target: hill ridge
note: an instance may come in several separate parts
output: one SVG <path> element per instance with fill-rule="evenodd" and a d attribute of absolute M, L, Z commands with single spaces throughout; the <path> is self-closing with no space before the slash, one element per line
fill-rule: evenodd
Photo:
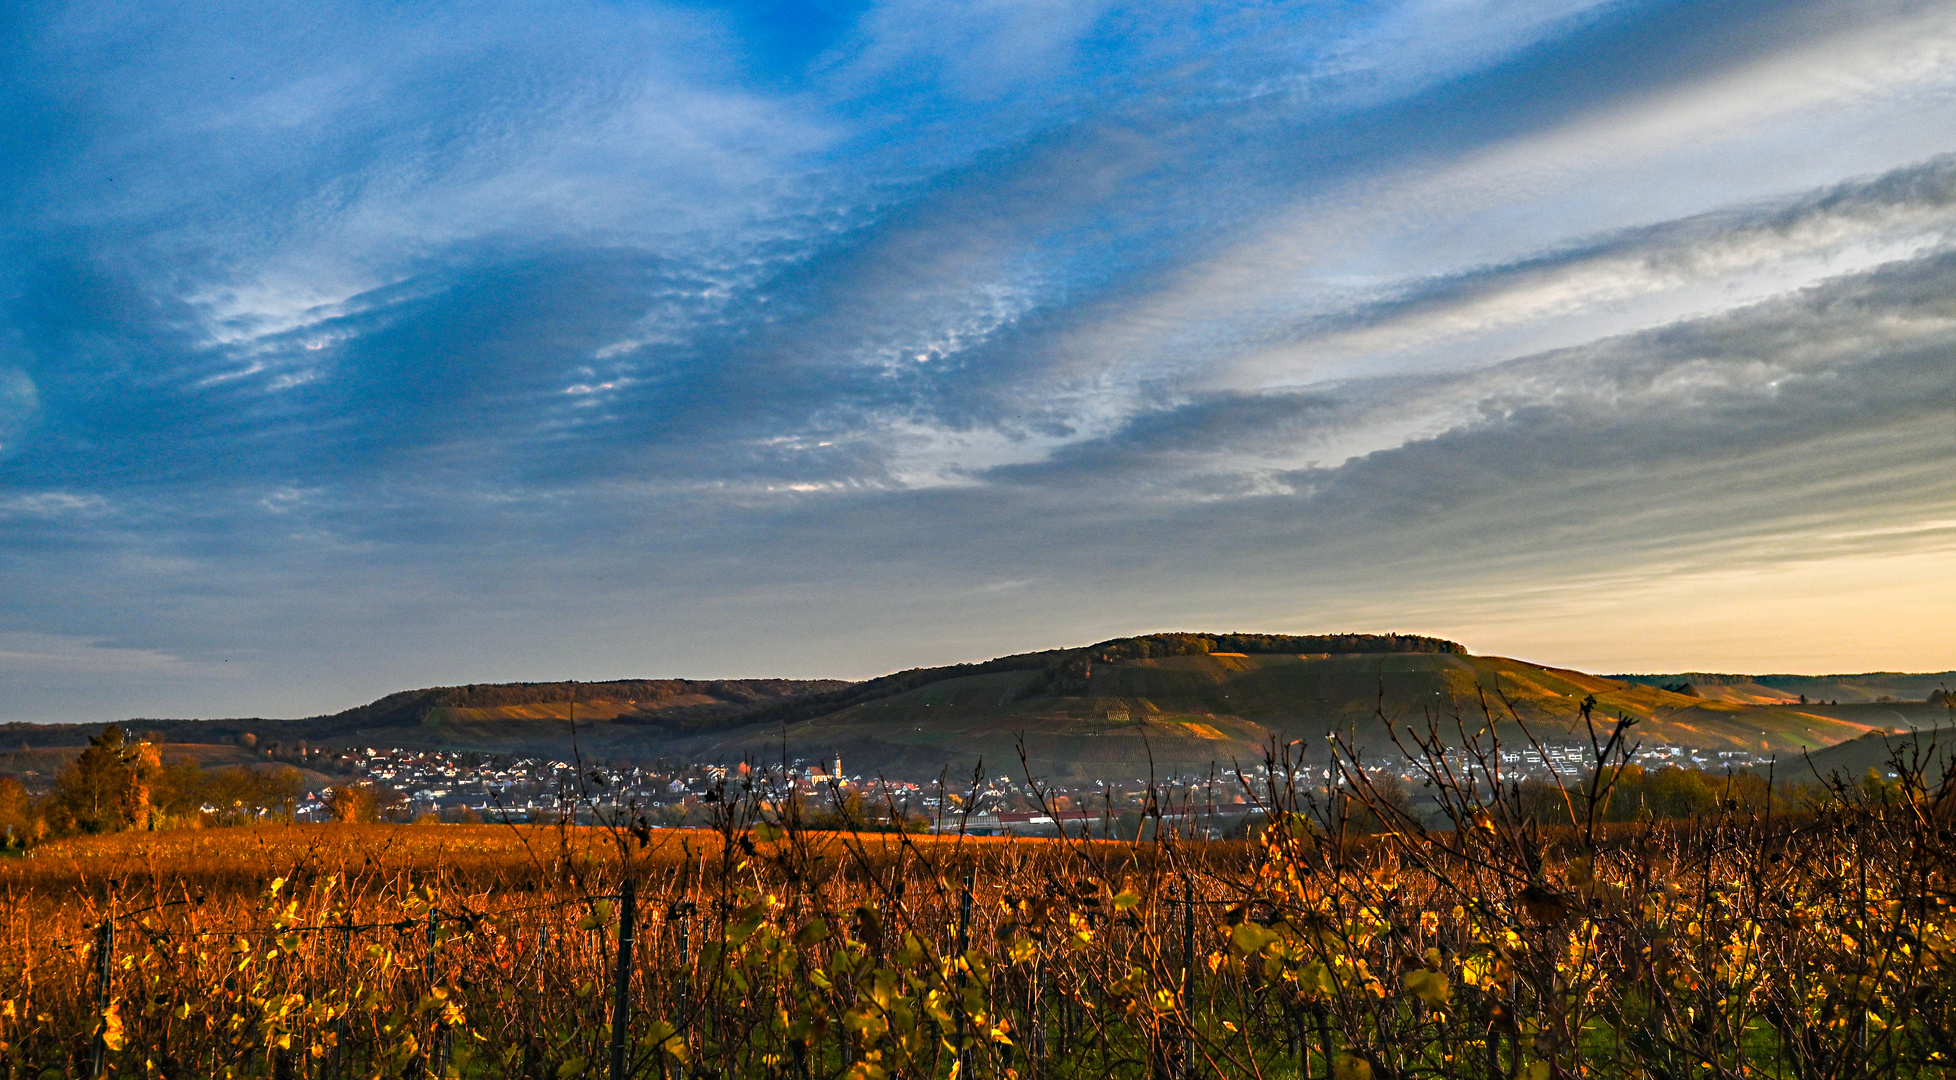
<path fill-rule="evenodd" d="M 1792 703 L 1802 698 L 1859 703 L 1926 701 L 1937 689 L 1956 689 L 1956 671 L 1924 672 L 1875 671 L 1858 673 L 1821 675 L 1684 672 L 1665 674 L 1614 674 L 1603 676 L 1614 681 L 1666 688 L 1687 685 L 1704 697 L 1757 704 Z"/>
<path fill-rule="evenodd" d="M 767 705 L 737 719 L 753 723 L 804 721 L 943 681 L 1004 671 L 1038 670 L 1041 674 L 1023 692 L 1029 697 L 1046 690 L 1062 691 L 1089 676 L 1093 662 L 1114 663 L 1128 659 L 1219 653 L 1270 654 L 1293 653 L 1354 654 L 1427 652 L 1465 654 L 1464 645 L 1445 639 L 1405 634 L 1357 634 L 1285 635 L 1235 632 L 1217 633 L 1173 631 L 1118 637 L 1085 646 L 1012 654 L 985 661 L 907 669 L 831 691 Z"/>
<path fill-rule="evenodd" d="M 443 709 L 480 711 L 530 705 L 568 704 L 582 699 L 586 705 L 629 705 L 646 714 L 677 708 L 738 710 L 778 697 L 826 691 L 850 684 L 835 680 L 739 679 L 702 680 L 686 679 L 621 679 L 601 681 L 566 680 L 538 682 L 457 684 L 398 691 L 360 706 L 306 720 L 385 725 L 421 723 L 432 710 Z"/>
<path fill-rule="evenodd" d="M 1484 705 L 1501 725 L 1518 719 L 1547 739 L 1577 738 L 1581 703 L 1594 698 L 1596 715 L 1635 717 L 1644 742 L 1754 751 L 1825 747 L 1873 731 L 1938 721 L 1944 710 L 1877 698 L 1942 675 L 1861 675 L 1808 704 L 1751 676 L 1600 676 L 1495 656 L 1475 656 L 1455 640 L 1411 634 L 1279 634 L 1164 631 L 956 664 L 906 669 L 863 681 L 758 679 L 630 679 L 457 684 L 398 691 L 340 712 L 297 720 L 130 721 L 127 727 L 188 743 L 221 742 L 253 733 L 260 745 L 375 745 L 556 754 L 568 749 L 572 696 L 582 752 L 647 759 L 668 755 L 699 761 L 843 756 L 864 771 L 887 768 L 913 775 L 984 760 L 1010 769 L 1021 746 L 1041 773 L 1132 775 L 1147 761 L 1198 771 L 1212 762 L 1257 761 L 1272 740 L 1321 747 L 1326 730 L 1349 732 L 1390 754 L 1389 729 L 1458 715 L 1478 722 Z M 5 745 L 75 745 L 98 725 L 0 727 Z"/>

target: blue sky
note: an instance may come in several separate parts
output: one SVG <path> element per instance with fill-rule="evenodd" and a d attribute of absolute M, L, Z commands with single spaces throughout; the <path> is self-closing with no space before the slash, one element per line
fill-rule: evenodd
<path fill-rule="evenodd" d="M 572 677 L 860 676 L 1150 630 L 1400 630 L 1456 636 L 1477 650 L 1596 670 L 1956 668 L 1956 3 L 1450 1 L 1204 6 L 1091 2 L 235 4 L 215 3 L 10 5 L 0 61 L 0 721 L 320 713 L 414 684 Z"/>

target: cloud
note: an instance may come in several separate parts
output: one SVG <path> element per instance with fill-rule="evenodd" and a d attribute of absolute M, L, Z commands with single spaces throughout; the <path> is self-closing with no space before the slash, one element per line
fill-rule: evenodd
<path fill-rule="evenodd" d="M 1203 495 L 1230 473 L 1239 492 L 1288 493 L 1317 503 L 1336 502 L 1335 521 L 1404 512 L 1399 501 L 1436 510 L 1487 490 L 1539 491 L 1547 502 L 1567 505 L 1575 476 L 1627 467 L 1657 485 L 1671 468 L 1707 481 L 1720 475 L 1747 484 L 1765 467 L 1755 459 L 1849 437 L 1876 438 L 1920 430 L 1956 404 L 1946 370 L 1956 346 L 1956 309 L 1945 299 L 1956 272 L 1956 255 L 1936 254 L 1830 280 L 1750 307 L 1444 376 L 1356 379 L 1295 391 L 1222 394 L 1139 416 L 1109 437 L 1066 448 L 1047 462 L 996 470 L 1001 479 L 1024 484 L 1100 483 L 1111 474 L 1171 497 L 1184 482 Z M 1708 520 L 1724 517 L 1723 505 L 1686 487 L 1663 500 L 1702 509 Z M 1933 467 L 1932 447 L 1902 438 L 1891 447 L 1898 461 Z M 1766 488 L 1796 504 L 1789 476 Z"/>
<path fill-rule="evenodd" d="M 1233 382 L 1272 382 L 1341 370 L 1357 360 L 1370 367 L 1451 367 L 1504 356 L 1556 338 L 1586 340 L 1617 330 L 1665 324 L 1689 316 L 1733 308 L 1807 284 L 1949 245 L 1956 222 L 1952 162 L 1941 158 L 1869 181 L 1846 184 L 1777 205 L 1744 208 L 1636 229 L 1583 248 L 1415 284 L 1393 299 L 1357 309 L 1276 349 L 1255 352 L 1231 363 Z"/>
<path fill-rule="evenodd" d="M 123 676 L 132 675 L 206 678 L 224 673 L 222 667 L 191 663 L 158 650 L 120 647 L 72 637 L 24 632 L 0 632 L 0 668 L 16 678 L 43 675 L 82 676 Z"/>
<path fill-rule="evenodd" d="M 43 518 L 99 514 L 107 508 L 107 501 L 98 495 L 52 491 L 17 495 L 0 501 L 0 516 L 17 516 Z"/>
<path fill-rule="evenodd" d="M 1911 225 L 1941 234 L 1947 222 L 1855 222 L 1868 244 L 1829 246 L 1825 237 L 1789 235 L 1750 251 L 1726 249 L 1724 267 L 1692 237 L 1678 234 L 1667 265 L 1623 266 L 1594 251 L 1589 281 L 1556 264 L 1530 281 L 1516 273 L 1505 297 L 1486 297 L 1478 310 L 1429 311 L 1428 324 L 1348 325 L 1353 314 L 1492 265 L 1521 265 L 1569 242 L 1672 221 L 1676 230 L 1718 225 L 1686 209 L 1711 197 L 1721 214 L 1847 175 L 1888 172 L 1947 149 L 1946 129 L 1930 120 L 1953 90 L 1947 65 L 1932 62 L 1956 41 L 1950 10 L 1938 5 L 1856 25 L 1789 9 L 1788 25 L 1820 21 L 1825 31 L 1729 45 L 1731 63 L 1687 67 L 1680 80 L 1649 84 L 1648 68 L 1665 68 L 1663 36 L 1707 33 L 1704 26 L 1639 27 L 1640 34 L 1593 32 L 1590 54 L 1569 48 L 1482 76 L 1471 94 L 1440 89 L 1419 103 L 1454 119 L 1439 130 L 1388 111 L 1361 120 L 1356 138 L 1312 130 L 1348 154 L 1378 137 L 1398 136 L 1395 148 L 1329 169 L 1315 168 L 1310 147 L 1298 147 L 1303 173 L 1288 202 L 1273 202 L 1238 241 L 1169 270 L 1149 293 L 1110 304 L 1068 333 L 1064 352 L 1078 364 L 1119 368 L 1117 380 L 1221 378 L 1244 387 L 1370 372 L 1383 363 L 1442 365 L 1461 351 L 1499 357 L 1717 310 L 1906 252 Z M 1829 175 L 1815 175 L 1809 147 L 1821 128 L 1862 125 L 1853 139 L 1830 138 Z M 1516 111 L 1511 95 L 1543 92 L 1543 83 L 1576 92 Z M 1601 65 L 1594 77 L 1567 88 L 1570 55 Z M 1618 55 L 1633 48 L 1649 61 L 1646 70 L 1617 70 Z M 1478 127 L 1489 136 L 1462 146 L 1441 134 Z M 1503 326 L 1527 329 L 1485 343 L 1471 339 Z"/>
<path fill-rule="evenodd" d="M 1029 84 L 1050 86 L 1061 80 L 1090 28 L 1114 6 L 1108 3 L 1068 3 L 1049 0 L 998 0 L 976 5 L 914 0 L 874 6 L 860 24 L 849 49 L 832 54 L 830 80 L 860 95 L 887 94 L 892 83 L 918 82 L 961 99 L 992 101 Z"/>
<path fill-rule="evenodd" d="M 1531 639 L 1496 609 L 1511 597 L 1552 622 L 1573 618 L 1572 593 L 1545 581 L 1677 601 L 1685 581 L 1787 581 L 1787 566 L 1900 597 L 1956 514 L 1946 467 L 1955 223 L 1949 109 L 1956 6 L 1857 0 L 1526 5 L 1413 0 L 1347 8 L 881 3 L 740 8 L 558 1 L 412 8 L 138 8 L 98 1 L 20 18 L 0 122 L 0 631 L 48 640 L 17 654 L 178 658 L 187 670 L 253 673 L 200 685 L 132 660 L 78 691 L 80 670 L 36 669 L 37 716 L 86 709 L 315 712 L 425 681 L 609 674 L 847 674 L 1172 625 L 1476 630 Z"/>
<path fill-rule="evenodd" d="M 0 460 L 17 451 L 37 417 L 39 410 L 39 393 L 33 381 L 21 368 L 0 367 Z"/>

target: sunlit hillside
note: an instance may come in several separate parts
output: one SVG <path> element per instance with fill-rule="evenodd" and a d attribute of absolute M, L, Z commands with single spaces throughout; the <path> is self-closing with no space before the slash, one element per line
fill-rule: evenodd
<path fill-rule="evenodd" d="M 1259 761 L 1272 738 L 1316 746 L 1330 730 L 1347 732 L 1377 753 L 1390 751 L 1381 717 L 1399 727 L 1454 726 L 1456 716 L 1475 726 L 1492 714 L 1507 740 L 1523 738 L 1522 725 L 1546 741 L 1582 734 L 1581 705 L 1593 695 L 1592 715 L 1605 723 L 1621 715 L 1639 719 L 1635 735 L 1646 743 L 1677 743 L 1713 749 L 1781 750 L 1827 746 L 1897 722 L 1856 707 L 1764 707 L 1708 700 L 1504 658 L 1445 653 L 1327 655 L 1210 653 L 1096 663 L 1077 693 L 1043 690 L 1040 670 L 1007 670 L 953 677 L 784 724 L 756 724 L 710 741 L 701 748 L 716 755 L 780 757 L 784 740 L 791 756 L 824 757 L 837 751 L 864 768 L 970 767 L 976 758 L 1016 771 L 1020 736 L 1036 771 L 1053 775 L 1132 775 L 1152 760 L 1158 771 L 1197 771 Z"/>
<path fill-rule="evenodd" d="M 1446 733 L 1495 721 L 1506 744 L 1587 737 L 1582 708 L 1600 725 L 1634 717 L 1633 738 L 1645 744 L 1773 753 L 1828 747 L 1866 734 L 1948 723 L 1945 710 L 1916 701 L 1879 701 L 1942 676 L 1860 676 L 1838 705 L 1816 693 L 1804 704 L 1746 676 L 1700 676 L 1703 687 L 1668 676 L 1605 677 L 1499 657 L 1470 655 L 1455 642 L 1409 635 L 1280 635 L 1164 633 L 897 673 L 857 683 L 828 680 L 634 680 L 594 683 L 483 684 L 404 691 L 337 714 L 298 720 L 133 721 L 129 729 L 207 748 L 190 754 L 208 765 L 251 762 L 300 745 L 400 747 L 564 755 L 572 750 L 601 757 L 717 761 L 845 758 L 850 774 L 914 777 L 968 771 L 983 758 L 989 775 L 1017 774 L 1021 742 L 1037 774 L 1112 779 L 1258 763 L 1272 742 L 1302 742 L 1308 755 L 1321 755 L 1328 731 L 1344 732 L 1370 754 L 1395 755 L 1388 733 L 1437 724 Z M 78 746 L 100 728 L 7 725 L 0 743 L 16 749 Z M 0 772 L 58 771 L 31 755 L 0 762 Z M 240 756 L 234 745 L 248 735 L 259 752 Z"/>
<path fill-rule="evenodd" d="M 1828 675 L 1765 674 L 1761 675 L 1689 672 L 1673 674 L 1610 675 L 1611 680 L 1677 689 L 1690 696 L 1752 704 L 1790 704 L 1825 701 L 1846 704 L 1876 704 L 1921 701 L 1940 690 L 1956 688 L 1956 672 L 1905 673 L 1886 672 Z"/>

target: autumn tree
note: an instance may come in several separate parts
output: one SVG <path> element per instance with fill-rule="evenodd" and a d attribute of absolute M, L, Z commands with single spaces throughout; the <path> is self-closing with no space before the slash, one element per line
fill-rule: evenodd
<path fill-rule="evenodd" d="M 197 784 L 203 805 L 213 807 L 215 820 L 221 824 L 248 824 L 270 816 L 289 820 L 297 799 L 304 790 L 303 778 L 297 769 L 289 766 L 262 767 L 233 767 L 203 772 Z"/>
<path fill-rule="evenodd" d="M 145 740 L 138 743 L 127 752 L 126 758 L 128 777 L 122 789 L 122 816 L 127 828 L 152 829 L 159 826 L 159 816 L 155 796 L 156 781 L 164 771 L 156 743 Z"/>
<path fill-rule="evenodd" d="M 24 787 L 14 777 L 0 777 L 0 838 L 0 842 L 10 846 L 19 846 L 32 836 L 30 802 Z"/>
<path fill-rule="evenodd" d="M 154 746 L 148 743 L 126 744 L 121 728 L 111 725 L 100 735 L 89 738 L 89 745 L 61 775 L 51 801 L 51 808 L 61 826 L 88 833 L 111 832 L 133 827 L 146 828 L 153 826 L 154 811 L 151 786 L 161 771 L 161 763 Z"/>
<path fill-rule="evenodd" d="M 383 811 L 392 809 L 401 801 L 398 793 L 368 781 L 359 781 L 328 789 L 323 796 L 335 822 L 376 822 Z"/>

